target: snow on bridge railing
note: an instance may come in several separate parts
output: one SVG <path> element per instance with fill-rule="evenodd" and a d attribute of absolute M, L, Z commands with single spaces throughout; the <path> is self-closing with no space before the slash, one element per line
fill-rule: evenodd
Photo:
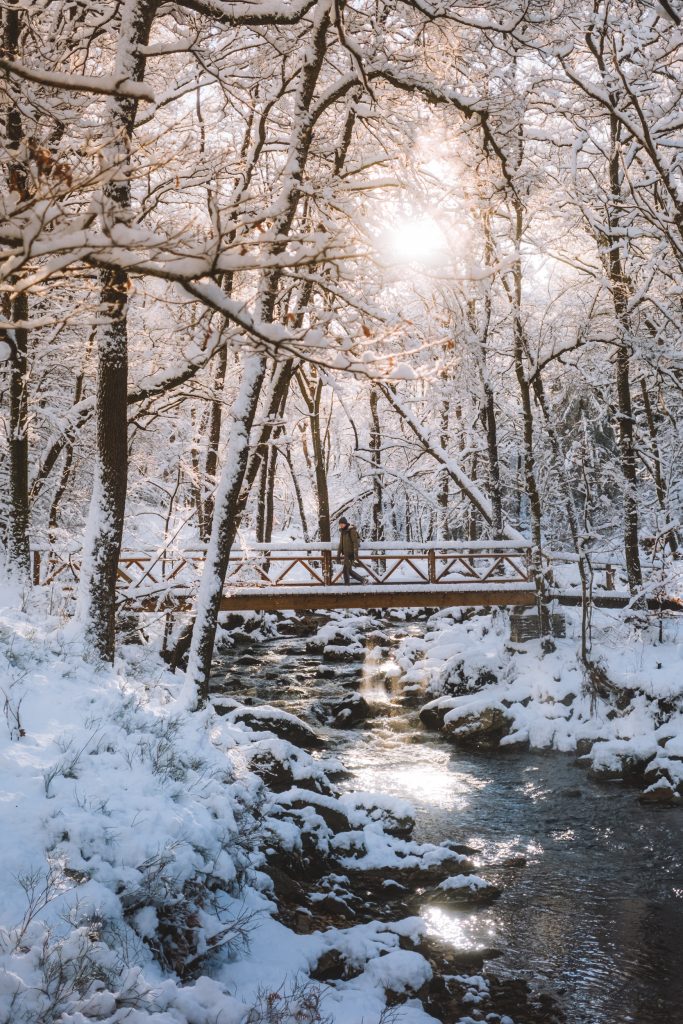
<path fill-rule="evenodd" d="M 437 542 L 363 542 L 358 562 L 371 586 L 472 583 L 484 587 L 505 583 L 529 583 L 529 546 L 512 541 Z M 226 579 L 226 588 L 259 586 L 263 588 L 333 586 L 342 582 L 343 571 L 335 562 L 337 543 L 276 542 L 268 544 L 245 542 L 231 553 Z M 125 597 L 192 590 L 196 586 L 206 555 L 206 545 L 197 545 L 190 548 L 167 547 L 156 551 L 122 550 L 119 561 L 119 588 Z M 72 589 L 80 574 L 81 553 L 74 550 L 64 554 L 35 550 L 34 555 L 34 579 L 37 584 L 61 583 Z"/>

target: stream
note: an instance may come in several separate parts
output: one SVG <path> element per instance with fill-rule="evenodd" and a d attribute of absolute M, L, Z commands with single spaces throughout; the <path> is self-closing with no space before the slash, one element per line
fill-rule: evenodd
<path fill-rule="evenodd" d="M 378 672 L 391 658 L 391 649 L 406 633 L 421 634 L 423 624 L 387 618 L 376 621 L 386 638 L 382 652 L 367 651 L 364 661 L 329 665 L 320 653 L 306 651 L 306 636 L 282 636 L 270 641 L 240 645 L 216 658 L 211 688 L 248 703 L 269 703 L 301 716 L 326 737 L 329 752 L 339 758 L 351 775 L 344 788 L 394 795 L 407 800 L 415 807 L 415 839 L 424 842 L 456 841 L 479 849 L 483 876 L 503 888 L 503 896 L 490 906 L 461 910 L 423 908 L 430 931 L 460 948 L 494 947 L 502 955 L 487 962 L 487 973 L 528 980 L 534 989 L 553 995 L 569 1024 L 678 1024 L 683 1021 L 683 814 L 677 809 L 655 809 L 639 805 L 636 792 L 616 783 L 596 783 L 568 756 L 555 753 L 472 754 L 458 751 L 439 734 L 426 732 L 418 717 L 419 703 L 406 701 L 400 678 Z M 376 717 L 353 729 L 322 728 L 313 711 L 316 701 L 359 691 L 376 711 Z"/>

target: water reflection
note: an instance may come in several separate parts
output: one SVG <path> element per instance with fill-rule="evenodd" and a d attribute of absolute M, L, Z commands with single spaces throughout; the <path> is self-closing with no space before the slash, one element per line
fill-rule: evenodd
<path fill-rule="evenodd" d="M 494 922 L 484 914 L 476 915 L 462 911 L 433 906 L 424 906 L 421 911 L 421 915 L 426 922 L 428 933 L 436 936 L 445 942 L 451 943 L 458 950 L 480 950 L 494 947 L 499 937 Z"/>

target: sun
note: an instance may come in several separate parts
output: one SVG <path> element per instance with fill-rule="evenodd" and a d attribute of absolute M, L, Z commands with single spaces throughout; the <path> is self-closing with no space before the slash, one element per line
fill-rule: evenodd
<path fill-rule="evenodd" d="M 445 257 L 447 248 L 445 234 L 435 219 L 430 215 L 398 221 L 387 233 L 387 250 L 389 255 L 398 262 L 428 265 L 437 263 Z"/>

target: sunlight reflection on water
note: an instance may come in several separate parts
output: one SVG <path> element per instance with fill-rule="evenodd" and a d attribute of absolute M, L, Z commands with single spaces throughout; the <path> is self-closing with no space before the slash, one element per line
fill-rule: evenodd
<path fill-rule="evenodd" d="M 450 753 L 446 751 L 425 761 L 421 756 L 426 752 L 422 749 L 410 748 L 412 755 L 407 758 L 408 763 L 398 764 L 374 760 L 364 763 L 363 751 L 356 750 L 354 754 L 360 754 L 358 761 L 349 765 L 359 783 L 359 787 L 366 790 L 378 789 L 409 800 L 414 799 L 421 803 L 457 811 L 467 807 L 474 793 L 487 787 L 489 781 L 465 772 L 448 771 Z M 386 749 L 390 750 L 393 744 L 387 742 Z M 349 761 L 354 762 L 356 758 L 350 757 Z"/>
<path fill-rule="evenodd" d="M 476 914 L 433 906 L 426 906 L 421 909 L 421 915 L 426 924 L 428 933 L 436 936 L 459 950 L 475 950 L 490 946 L 495 942 L 498 932 L 491 920 Z"/>

